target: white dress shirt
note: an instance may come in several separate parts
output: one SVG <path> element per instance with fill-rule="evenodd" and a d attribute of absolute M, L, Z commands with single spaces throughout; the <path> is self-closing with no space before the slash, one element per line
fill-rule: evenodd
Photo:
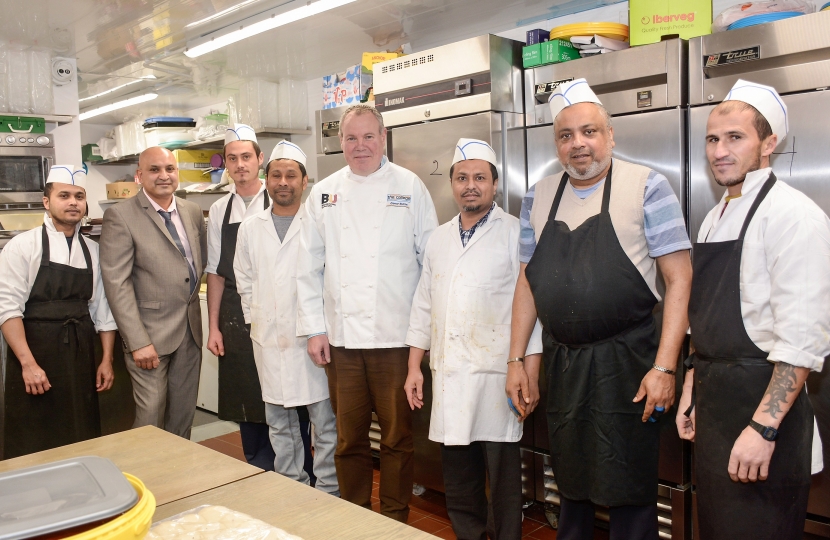
<path fill-rule="evenodd" d="M 297 271 L 298 316 L 297 336 L 305 336 L 326 332 L 331 345 L 353 349 L 404 347 L 413 297 L 419 280 L 426 242 L 437 225 L 437 217 L 431 197 L 422 181 L 413 173 L 393 163 L 385 163 L 375 172 L 365 177 L 355 175 L 347 166 L 314 185 L 305 203 L 308 218 L 303 221 Z"/>
<path fill-rule="evenodd" d="M 206 273 L 216 274 L 221 254 L 221 230 L 228 202 L 234 200 L 229 223 L 239 223 L 264 210 L 263 199 L 266 195 L 265 186 L 261 181 L 259 190 L 247 207 L 242 197 L 236 193 L 236 184 L 231 185 L 229 193 L 216 201 L 210 206 L 208 221 L 208 255 Z"/>
<path fill-rule="evenodd" d="M 13 318 L 24 317 L 23 313 L 41 264 L 43 251 L 41 227 L 36 227 L 11 239 L 0 253 L 0 325 Z M 89 302 L 89 313 L 97 332 L 115 330 L 117 326 L 111 312 L 104 292 L 100 270 L 98 244 L 87 238 L 83 238 L 89 250 L 93 269 L 93 294 Z M 80 224 L 76 226 L 71 253 L 64 233 L 56 230 L 47 212 L 44 219 L 49 245 L 51 262 L 71 266 L 75 268 L 87 268 L 82 249 L 77 238 Z"/>
<path fill-rule="evenodd" d="M 746 231 L 740 264 L 740 293 L 742 318 L 748 336 L 758 348 L 769 353 L 768 360 L 821 371 L 825 358 L 830 352 L 830 236 L 830 219 L 810 198 L 778 179 L 756 212 Z M 718 205 L 709 212 L 699 231 L 698 242 L 723 242 L 737 239 L 749 210 L 772 169 L 766 168 L 747 174 L 740 197 L 726 202 L 726 192 Z M 821 443 L 816 429 L 814 433 L 813 472 L 821 469 Z"/>
<path fill-rule="evenodd" d="M 187 261 L 193 269 L 196 276 L 201 275 L 196 270 L 189 239 L 180 216 L 177 210 L 176 198 L 174 196 L 171 203 L 166 210 L 159 205 L 152 197 L 146 196 L 150 203 L 156 211 L 165 211 L 170 213 L 171 220 L 175 227 L 181 242 L 184 248 Z"/>

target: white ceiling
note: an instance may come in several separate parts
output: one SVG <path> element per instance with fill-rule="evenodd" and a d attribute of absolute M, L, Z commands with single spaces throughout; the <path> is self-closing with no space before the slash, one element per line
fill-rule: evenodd
<path fill-rule="evenodd" d="M 305 81 L 333 73 L 360 62 L 362 51 L 393 50 L 405 44 L 418 51 L 478 35 L 509 30 L 532 21 L 591 8 L 617 0 L 359 0 L 345 6 L 256 36 L 195 59 L 187 59 L 182 53 L 187 41 L 280 5 L 287 0 L 251 0 L 243 8 L 189 30 L 186 25 L 243 3 L 243 0 L 23 0 L 0 0 L 0 39 L 47 46 L 63 54 L 77 56 L 81 97 L 97 93 L 101 84 L 115 86 L 141 75 L 137 70 L 149 65 L 159 80 L 133 84 L 126 92 L 148 91 L 152 86 L 161 87 L 159 99 L 151 103 L 158 108 L 191 109 L 217 103 L 231 95 L 245 78 L 258 77 L 269 79 L 288 78 Z M 88 104 L 93 105 L 113 100 L 111 95 Z M 118 123 L 117 115 L 108 118 Z"/>

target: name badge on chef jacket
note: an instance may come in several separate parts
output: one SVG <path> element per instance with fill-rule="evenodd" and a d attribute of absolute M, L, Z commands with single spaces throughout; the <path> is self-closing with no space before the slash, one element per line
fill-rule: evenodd
<path fill-rule="evenodd" d="M 412 195 L 391 194 L 387 194 L 387 206 L 402 207 L 409 207 L 411 203 Z"/>

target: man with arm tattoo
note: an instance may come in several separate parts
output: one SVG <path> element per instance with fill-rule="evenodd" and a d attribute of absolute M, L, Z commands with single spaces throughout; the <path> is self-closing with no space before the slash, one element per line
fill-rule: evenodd
<path fill-rule="evenodd" d="M 822 469 L 821 444 L 804 384 L 810 370 L 820 371 L 830 350 L 830 273 L 830 220 L 811 199 L 777 179 L 770 166 L 770 156 L 787 133 L 787 108 L 774 88 L 739 80 L 722 103 L 713 109 L 707 123 L 706 152 L 715 181 L 728 189 L 719 204 L 706 216 L 693 249 L 694 276 L 688 312 L 694 349 L 678 408 L 677 425 L 681 438 L 694 441 L 700 539 L 712 540 L 742 538 L 789 540 L 802 539 L 811 477 Z"/>

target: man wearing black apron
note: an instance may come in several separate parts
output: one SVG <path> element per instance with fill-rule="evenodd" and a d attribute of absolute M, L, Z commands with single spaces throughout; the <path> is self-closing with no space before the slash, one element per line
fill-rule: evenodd
<path fill-rule="evenodd" d="M 659 424 L 649 421 L 652 413 L 668 410 L 674 401 L 675 367 L 687 327 L 687 305 L 691 280 L 690 247 L 679 203 L 666 178 L 648 168 L 612 158 L 613 132 L 609 115 L 583 78 L 561 85 L 550 98 L 557 154 L 566 172 L 540 180 L 526 195 L 522 210 L 521 271 L 514 298 L 507 390 L 525 417 L 538 402 L 538 362 L 520 362 L 538 314 L 543 327 L 544 358 L 548 392 L 546 410 L 554 475 L 562 498 L 558 540 L 593 539 L 595 504 L 609 507 L 611 540 L 656 540 Z M 662 335 L 658 334 L 652 312 L 659 299 L 656 284 L 658 268 L 666 283 Z"/>
<path fill-rule="evenodd" d="M 810 370 L 820 371 L 830 348 L 830 273 L 830 220 L 813 201 L 776 178 L 770 167 L 770 155 L 787 134 L 787 108 L 775 89 L 739 79 L 722 104 L 712 110 L 707 123 L 706 154 L 715 180 L 728 191 L 703 222 L 693 251 L 694 275 L 689 314 L 694 355 L 691 359 L 676 417 L 681 438 L 695 441 L 695 464 L 700 538 L 708 540 L 748 538 L 755 540 L 795 540 L 803 537 L 811 474 L 822 470 L 821 447 L 810 402 L 803 388 Z"/>
<path fill-rule="evenodd" d="M 47 210 L 43 225 L 13 238 L 0 254 L 0 326 L 10 349 L 1 370 L 5 375 L 2 389 L 0 459 L 7 459 L 101 436 L 97 393 L 111 388 L 113 381 L 113 348 L 116 325 L 108 306 L 101 281 L 97 243 L 84 238 L 79 232 L 81 219 L 86 213 L 85 171 L 66 165 L 58 165 L 51 168 L 44 191 L 43 203 Z M 96 368 L 94 342 L 96 331 L 100 334 L 103 351 L 102 363 Z"/>
<path fill-rule="evenodd" d="M 208 350 L 219 357 L 219 419 L 239 422 L 244 454 L 248 462 L 266 470 L 274 470 L 274 454 L 269 438 L 268 426 L 265 422 L 265 410 L 252 347 L 249 330 L 245 324 L 240 297 L 237 291 L 233 265 L 239 227 L 242 221 L 270 207 L 270 199 L 258 175 L 263 159 L 254 131 L 249 125 L 237 124 L 226 131 L 224 154 L 228 175 L 234 181 L 229 194 L 216 201 L 209 210 L 208 235 L 207 293 L 209 322 Z"/>

